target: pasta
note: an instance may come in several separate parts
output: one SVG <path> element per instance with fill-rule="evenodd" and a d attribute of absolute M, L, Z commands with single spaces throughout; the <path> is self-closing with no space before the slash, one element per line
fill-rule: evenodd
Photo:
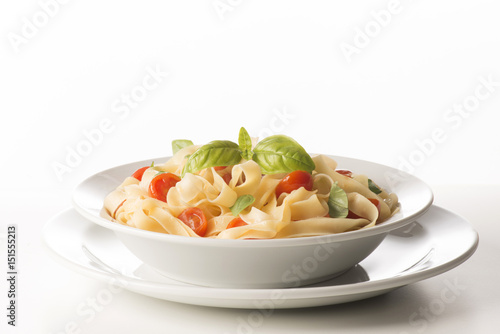
<path fill-rule="evenodd" d="M 386 220 L 398 210 L 398 196 L 387 192 L 365 176 L 338 170 L 336 160 L 324 155 L 310 156 L 310 163 L 315 168 L 309 172 L 299 170 L 299 176 L 307 179 L 309 186 L 295 186 L 291 191 L 278 193 L 290 172 L 264 173 L 258 159 L 247 159 L 240 157 L 239 162 L 231 165 L 218 165 L 200 169 L 194 172 L 186 172 L 191 159 L 195 159 L 200 146 L 188 145 L 178 150 L 166 163 L 142 168 L 140 176 L 128 176 L 117 188 L 105 197 L 102 215 L 111 220 L 121 224 L 155 232 L 184 236 L 226 239 L 261 239 L 290 238 L 325 235 L 368 228 Z M 157 197 L 152 191 L 160 174 L 165 183 L 171 183 L 163 196 Z M 200 209 L 201 214 L 186 217 L 186 210 Z M 336 214 L 340 206 L 340 215 Z"/>

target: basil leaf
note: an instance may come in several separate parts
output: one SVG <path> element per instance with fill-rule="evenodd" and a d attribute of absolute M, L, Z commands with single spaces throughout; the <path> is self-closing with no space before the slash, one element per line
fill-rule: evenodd
<path fill-rule="evenodd" d="M 302 146 L 293 139 L 283 135 L 276 135 L 265 138 L 255 146 L 254 151 L 253 160 L 259 164 L 263 173 L 265 174 L 288 173 L 297 170 L 305 171 L 310 173 L 314 170 L 315 165 L 312 159 Z"/>
<path fill-rule="evenodd" d="M 229 207 L 231 211 L 234 216 L 238 216 L 243 210 L 254 203 L 255 199 L 252 195 L 247 194 L 239 197 L 238 197 L 233 206 Z"/>
<path fill-rule="evenodd" d="M 343 218 L 347 217 L 348 213 L 348 198 L 346 193 L 341 187 L 340 188 L 336 182 L 332 187 L 330 191 L 329 199 L 328 200 L 329 214 L 331 218 Z"/>
<path fill-rule="evenodd" d="M 370 190 L 374 193 L 378 195 L 379 194 L 383 191 L 379 188 L 377 186 L 371 179 L 368 179 L 368 186 Z"/>
<path fill-rule="evenodd" d="M 181 139 L 177 140 L 173 140 L 172 143 L 172 148 L 173 154 L 177 153 L 180 149 L 190 146 L 194 145 L 192 141 L 190 140 L 186 140 Z"/>
<path fill-rule="evenodd" d="M 206 168 L 221 166 L 228 166 L 238 164 L 241 160 L 241 152 L 237 143 L 229 141 L 216 140 L 200 147 L 192 154 L 191 154 L 187 160 L 182 173 L 182 177 L 187 173 L 193 173 Z"/>
<path fill-rule="evenodd" d="M 241 152 L 241 156 L 246 160 L 251 160 L 253 156 L 253 154 L 252 149 L 251 151 L 252 145 L 251 138 L 247 131 L 244 127 L 241 127 L 239 134 L 239 136 L 238 141 Z"/>

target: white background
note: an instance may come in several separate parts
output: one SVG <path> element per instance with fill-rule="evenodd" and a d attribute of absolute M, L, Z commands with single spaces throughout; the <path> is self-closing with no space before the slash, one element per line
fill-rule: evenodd
<path fill-rule="evenodd" d="M 214 0 L 182 1 L 100 1 L 3 1 L 0 5 L 0 108 L 1 112 L 0 155 L 2 207 L 2 234 L 7 224 L 18 224 L 26 236 L 19 245 L 26 264 L 33 260 L 34 267 L 24 267 L 23 275 L 37 275 L 42 268 L 37 267 L 32 246 L 40 244 L 39 231 L 48 218 L 70 205 L 71 190 L 84 178 L 103 169 L 127 162 L 170 155 L 172 139 L 186 138 L 200 144 L 216 139 L 235 140 L 242 125 L 254 136 L 280 132 L 293 137 L 309 151 L 354 157 L 406 169 L 434 187 L 461 184 L 465 195 L 471 185 L 500 185 L 500 135 L 499 127 L 500 87 L 500 5 L 492 0 L 311 1 Z M 33 304 L 29 297 L 36 287 L 21 286 L 24 312 L 21 322 L 27 322 L 43 301 Z M 152 80 L 150 72 L 157 72 L 157 81 Z M 128 95 L 132 107 L 124 107 Z"/>

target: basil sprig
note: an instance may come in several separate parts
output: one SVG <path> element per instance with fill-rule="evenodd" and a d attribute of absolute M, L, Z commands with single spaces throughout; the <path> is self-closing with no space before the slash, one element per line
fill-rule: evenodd
<path fill-rule="evenodd" d="M 328 201 L 329 213 L 330 218 L 343 218 L 347 217 L 349 211 L 348 208 L 348 198 L 346 192 L 336 183 L 332 185 Z"/>
<path fill-rule="evenodd" d="M 310 173 L 315 169 L 315 165 L 312 159 L 302 146 L 293 139 L 283 135 L 274 135 L 264 139 L 257 144 L 253 151 L 253 160 L 259 164 L 263 173 L 265 174 L 288 173 L 297 170 L 305 171 Z"/>
<path fill-rule="evenodd" d="M 182 173 L 182 177 L 187 173 L 193 173 L 206 168 L 221 166 L 226 166 L 238 164 L 241 160 L 241 153 L 238 144 L 230 141 L 222 140 L 216 140 L 202 146 L 189 156 Z"/>
<path fill-rule="evenodd" d="M 231 211 L 234 216 L 238 216 L 243 210 L 254 203 L 255 199 L 252 195 L 248 194 L 238 197 L 234 204 L 230 208 Z"/>
<path fill-rule="evenodd" d="M 230 141 L 222 140 L 213 141 L 201 147 L 189 156 L 181 176 L 183 176 L 187 173 L 193 173 L 206 168 L 221 166 L 228 166 L 238 164 L 242 159 L 249 160 L 254 160 L 260 167 L 263 174 L 288 173 L 297 170 L 301 170 L 311 173 L 315 169 L 315 165 L 312 159 L 302 146 L 291 138 L 283 135 L 274 135 L 266 138 L 259 142 L 252 151 L 251 138 L 245 128 L 242 127 L 239 133 L 238 144 Z M 192 145 L 192 142 L 184 140 L 175 141 L 176 147 L 183 147 Z"/>

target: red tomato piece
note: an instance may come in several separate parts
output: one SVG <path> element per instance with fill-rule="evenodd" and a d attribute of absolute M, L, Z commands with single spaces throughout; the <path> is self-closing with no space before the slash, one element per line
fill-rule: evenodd
<path fill-rule="evenodd" d="M 226 228 L 227 229 L 237 227 L 244 226 L 248 225 L 242 218 L 238 217 L 230 221 Z"/>
<path fill-rule="evenodd" d="M 230 180 L 231 182 L 232 176 L 230 173 L 226 173 L 228 174 L 224 174 L 222 177 L 226 184 L 229 184 Z"/>
<path fill-rule="evenodd" d="M 381 209 L 381 205 L 378 199 L 369 199 L 369 201 L 373 203 L 376 206 L 379 213 L 380 214 Z"/>
<path fill-rule="evenodd" d="M 145 171 L 146 170 L 150 167 L 148 165 L 147 167 L 143 167 L 135 171 L 131 176 L 135 178 L 140 181 L 142 180 L 142 177 Z"/>
<path fill-rule="evenodd" d="M 232 178 L 232 175 L 230 171 L 226 170 L 228 166 L 217 166 L 212 168 L 222 177 L 226 184 L 229 184 Z"/>
<path fill-rule="evenodd" d="M 189 227 L 198 235 L 202 237 L 205 235 L 207 228 L 208 223 L 206 218 L 202 210 L 198 208 L 194 207 L 189 207 L 182 212 L 177 218 L 179 219 Z"/>
<path fill-rule="evenodd" d="M 307 190 L 311 191 L 313 186 L 313 182 L 311 174 L 307 172 L 298 170 L 290 173 L 285 176 L 278 184 L 275 191 L 276 193 L 276 197 L 278 197 L 283 193 L 290 193 L 294 190 L 304 187 Z"/>
<path fill-rule="evenodd" d="M 348 214 L 346 218 L 353 219 L 354 219 L 363 218 L 359 216 L 354 213 L 350 210 L 349 209 Z"/>
<path fill-rule="evenodd" d="M 180 181 L 180 177 L 172 173 L 160 173 L 153 178 L 149 186 L 148 191 L 148 195 L 159 200 L 166 202 L 166 197 L 169 190 L 176 185 L 176 183 Z"/>
<path fill-rule="evenodd" d="M 340 169 L 339 170 L 335 170 L 336 172 L 340 174 L 348 177 L 352 177 L 352 172 L 350 170 L 346 170 Z"/>

